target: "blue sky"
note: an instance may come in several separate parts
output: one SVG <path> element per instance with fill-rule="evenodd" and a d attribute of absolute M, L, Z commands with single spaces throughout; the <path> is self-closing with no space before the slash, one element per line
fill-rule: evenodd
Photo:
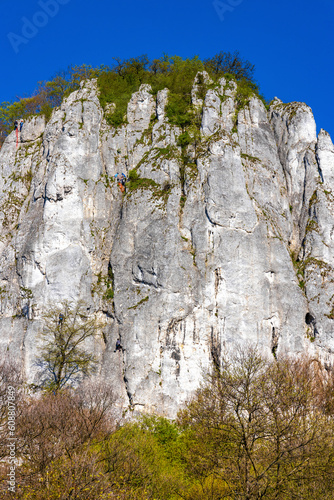
<path fill-rule="evenodd" d="M 47 79 L 70 64 L 89 64 L 95 66 L 112 63 L 112 57 L 127 58 L 146 53 L 150 58 L 159 57 L 164 53 L 186 57 L 197 55 L 202 58 L 210 57 L 221 50 L 230 51 L 239 50 L 243 58 L 248 59 L 256 66 L 256 78 L 265 97 L 269 99 L 276 96 L 285 101 L 304 101 L 313 108 L 318 130 L 323 127 L 334 137 L 334 95 L 332 89 L 334 74 L 333 56 L 334 48 L 334 0 L 320 0 L 316 3 L 308 0 L 214 0 L 188 0 L 151 0 L 118 2 L 103 0 L 92 1 L 86 0 L 1 0 L 0 39 L 1 58 L 0 101 L 9 100 L 32 92 L 38 81 Z"/>

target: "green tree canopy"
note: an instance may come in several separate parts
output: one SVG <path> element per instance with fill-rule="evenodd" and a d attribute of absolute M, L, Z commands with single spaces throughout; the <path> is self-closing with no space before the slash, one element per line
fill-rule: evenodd
<path fill-rule="evenodd" d="M 60 306 L 53 309 L 43 315 L 44 325 L 43 329 L 40 333 L 41 344 L 38 363 L 42 371 L 42 378 L 41 387 L 53 391 L 57 391 L 69 383 L 75 383 L 81 380 L 85 376 L 92 374 L 95 370 L 97 362 L 96 356 L 87 349 L 87 341 L 95 335 L 97 330 L 102 325 L 98 325 L 95 318 L 89 318 L 82 304 L 80 303 L 73 307 L 67 302 L 63 302 Z"/>
<path fill-rule="evenodd" d="M 179 422 L 187 432 L 189 453 L 188 460 L 189 471 L 197 478 L 215 490 L 217 495 L 211 498 L 246 499 L 328 498 L 330 489 L 328 479 L 334 471 L 333 440 L 332 432 L 334 415 L 322 411 L 325 400 L 323 394 L 319 399 L 319 387 L 324 383 L 325 377 L 318 377 L 310 360 L 299 361 L 288 358 L 269 362 L 254 348 L 239 350 L 224 363 L 221 370 L 216 369 L 206 384 L 179 414 Z"/>
<path fill-rule="evenodd" d="M 14 120 L 21 118 L 25 119 L 32 115 L 43 114 L 49 118 L 53 109 L 61 104 L 62 100 L 73 91 L 78 89 L 82 80 L 98 77 L 100 93 L 100 99 L 102 106 L 112 102 L 116 104 L 116 109 L 110 117 L 110 123 L 116 127 L 123 123 L 128 102 L 133 92 L 137 91 L 141 83 L 150 83 L 154 93 L 166 87 L 171 91 L 167 113 L 170 122 L 182 126 L 189 124 L 189 112 L 188 107 L 191 100 L 191 88 L 196 73 L 205 69 L 214 80 L 227 73 L 237 80 L 243 80 L 252 85 L 252 91 L 259 92 L 253 77 L 255 67 L 248 61 L 242 59 L 238 52 L 231 53 L 221 51 L 212 58 L 202 61 L 196 56 L 192 58 L 184 59 L 178 56 L 171 56 L 164 54 L 161 58 L 150 61 L 146 55 L 126 59 L 114 58 L 112 66 L 102 66 L 95 68 L 88 65 L 77 66 L 73 65 L 63 71 L 59 71 L 50 81 L 38 82 L 37 87 L 32 95 L 20 97 L 11 102 L 1 102 L 0 107 L 0 146 L 13 127 Z"/>

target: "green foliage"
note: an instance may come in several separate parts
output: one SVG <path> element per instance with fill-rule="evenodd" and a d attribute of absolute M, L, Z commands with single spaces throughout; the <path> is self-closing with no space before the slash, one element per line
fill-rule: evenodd
<path fill-rule="evenodd" d="M 241 156 L 243 158 L 250 161 L 250 162 L 255 163 L 261 163 L 261 161 L 258 157 L 254 157 L 250 155 L 242 153 Z"/>
<path fill-rule="evenodd" d="M 14 121 L 21 118 L 25 119 L 33 115 L 40 114 L 45 115 L 48 120 L 54 108 L 60 105 L 64 97 L 68 96 L 71 92 L 78 89 L 81 81 L 91 78 L 98 78 L 99 96 L 101 104 L 104 108 L 112 102 L 115 106 L 106 114 L 106 118 L 110 125 L 118 127 L 126 122 L 127 105 L 133 92 L 137 91 L 142 83 L 147 83 L 151 85 L 153 94 L 165 88 L 169 88 L 169 96 L 166 112 L 168 118 L 171 123 L 184 129 L 192 125 L 198 126 L 198 118 L 191 104 L 191 91 L 194 79 L 197 73 L 206 70 L 214 81 L 227 73 L 240 82 L 239 97 L 241 101 L 247 100 L 249 91 L 258 93 L 258 89 L 253 79 L 254 67 L 247 61 L 243 61 L 237 52 L 233 54 L 221 52 L 214 57 L 203 62 L 197 57 L 186 59 L 176 56 L 165 55 L 161 58 L 149 61 L 146 55 L 124 60 L 115 57 L 113 67 L 103 66 L 96 68 L 87 65 L 77 66 L 70 66 L 67 70 L 58 72 L 50 81 L 39 82 L 36 89 L 30 97 L 23 97 L 14 102 L 3 102 L 0 106 L 0 144 L 12 129 Z M 207 86 L 200 75 L 198 82 L 198 96 L 203 99 L 206 93 Z"/>
<path fill-rule="evenodd" d="M 301 260 L 292 253 L 290 254 L 293 265 L 295 269 L 296 275 L 299 282 L 299 286 L 305 293 L 305 288 L 307 280 L 307 275 L 306 271 L 312 268 L 316 270 L 320 277 L 321 276 L 323 280 L 327 280 L 329 275 L 333 272 L 333 267 L 329 264 L 321 260 L 310 257 L 306 257 L 305 259 Z M 318 226 L 314 221 L 314 225 L 311 220 L 306 227 L 307 231 L 318 231 Z"/>
<path fill-rule="evenodd" d="M 185 194 L 182 194 L 180 198 L 180 208 L 182 214 L 186 201 L 187 198 Z"/>
<path fill-rule="evenodd" d="M 103 296 L 103 299 L 108 300 L 112 300 L 114 297 L 114 274 L 111 266 L 109 262 L 108 268 L 108 272 L 107 276 L 104 280 L 106 287 L 106 291 Z"/>
<path fill-rule="evenodd" d="M 171 183 L 167 182 L 161 185 L 149 178 L 141 178 L 137 172 L 138 167 L 129 171 L 127 187 L 127 192 L 129 196 L 135 191 L 139 189 L 148 189 L 151 191 L 152 197 L 158 200 L 162 200 L 162 207 L 166 204 L 172 188 Z"/>
<path fill-rule="evenodd" d="M 188 59 L 184 61 L 180 57 L 175 57 L 170 59 L 169 73 L 162 79 L 160 79 L 159 86 L 162 88 L 169 88 L 169 96 L 166 108 L 166 114 L 170 123 L 179 126 L 183 129 L 187 126 L 191 125 L 193 121 L 193 116 L 191 104 L 191 91 L 194 79 L 196 75 L 199 71 L 204 71 L 203 63 L 196 57 L 192 59 Z"/>
<path fill-rule="evenodd" d="M 105 300 L 113 300 L 114 296 L 114 276 L 112 268 L 109 262 L 107 275 L 103 275 L 101 271 L 97 275 L 97 280 L 96 284 L 92 286 L 92 296 L 96 293 L 102 294 L 102 298 Z"/>
<path fill-rule="evenodd" d="M 137 309 L 137 307 L 138 307 L 149 300 L 149 296 L 147 296 L 142 299 L 135 305 L 128 308 L 129 310 L 132 309 Z"/>
<path fill-rule="evenodd" d="M 142 429 L 150 431 L 155 437 L 159 443 L 166 447 L 172 445 L 176 442 L 180 435 L 180 430 L 176 424 L 163 417 L 154 416 L 146 416 L 141 417 L 140 425 Z"/>
<path fill-rule="evenodd" d="M 136 168 L 129 170 L 128 178 L 128 182 L 131 183 L 138 181 L 140 177 L 139 176 L 138 172 L 137 172 Z"/>
<path fill-rule="evenodd" d="M 166 113 L 171 123 L 184 127 L 190 124 L 192 119 L 189 107 L 191 103 L 191 89 L 197 72 L 203 70 L 203 63 L 196 57 L 184 60 L 178 56 L 170 57 L 166 55 L 162 58 L 155 60 L 149 65 L 146 55 L 126 61 L 117 60 L 116 66 L 101 73 L 98 79 L 101 106 L 105 107 L 109 103 L 114 103 L 117 107 L 107 118 L 109 123 L 116 127 L 124 123 L 129 100 L 133 92 L 137 91 L 142 83 L 147 83 L 151 85 L 154 94 L 167 87 L 170 92 Z"/>
<path fill-rule="evenodd" d="M 188 131 L 183 132 L 178 138 L 177 143 L 179 147 L 180 145 L 182 149 L 183 148 L 189 145 L 192 141 L 192 139 L 189 134 Z"/>
<path fill-rule="evenodd" d="M 99 74 L 98 85 L 100 93 L 100 102 L 103 108 L 109 103 L 113 103 L 116 107 L 114 111 L 107 115 L 107 120 L 111 126 L 117 127 L 125 123 L 127 109 L 127 105 L 130 99 L 132 94 L 138 90 L 141 84 L 146 82 L 148 73 L 147 68 L 149 62 L 146 55 L 122 61 L 121 59 L 115 58 L 116 65 L 112 68 L 107 68 Z"/>
<path fill-rule="evenodd" d="M 183 129 L 187 126 L 191 125 L 192 121 L 192 117 L 189 108 L 190 107 L 189 98 L 186 98 L 182 95 L 174 94 L 170 94 L 170 95 L 166 109 L 166 114 L 170 123 L 178 126 Z"/>
<path fill-rule="evenodd" d="M 239 52 L 235 51 L 233 54 L 229 52 L 222 52 L 222 51 L 211 58 L 204 60 L 204 66 L 207 71 L 214 74 L 218 75 L 229 74 L 234 75 L 237 80 L 245 79 L 249 81 L 253 81 L 253 75 L 256 67 L 247 60 L 243 60 L 240 56 Z"/>
<path fill-rule="evenodd" d="M 105 72 L 100 76 L 98 81 L 100 93 L 100 102 L 103 107 L 108 103 L 113 103 L 117 106 L 114 111 L 107 115 L 107 120 L 110 125 L 117 127 L 124 123 L 127 109 L 127 105 L 131 97 L 132 93 L 138 90 L 140 85 L 139 78 L 134 78 L 130 75 L 124 77 L 114 72 Z"/>
<path fill-rule="evenodd" d="M 244 107 L 249 101 L 252 96 L 257 93 L 257 88 L 255 84 L 251 83 L 245 79 L 244 79 L 237 81 L 237 94 L 236 92 L 237 105 L 240 107 Z"/>
<path fill-rule="evenodd" d="M 151 179 L 145 178 L 141 178 L 138 173 L 136 169 L 133 169 L 129 171 L 127 186 L 127 191 L 130 192 L 134 191 L 138 189 L 143 189 L 152 188 L 156 190 L 159 190 L 160 186 L 156 182 Z"/>
<path fill-rule="evenodd" d="M 104 295 L 103 296 L 104 299 L 107 300 L 112 300 L 114 297 L 114 290 L 112 288 L 108 288 Z"/>
<path fill-rule="evenodd" d="M 126 425 L 117 431 L 105 445 L 102 454 L 109 480 L 119 495 L 124 494 L 118 498 L 169 500 L 175 500 L 179 498 L 178 491 L 182 491 L 186 482 L 177 450 L 178 433 L 174 433 L 173 425 L 165 419 L 152 419 L 148 417 L 141 422 Z"/>
<path fill-rule="evenodd" d="M 72 308 L 66 301 L 59 306 L 53 309 L 48 312 L 43 316 L 44 324 L 43 330 L 38 334 L 41 341 L 38 364 L 42 371 L 42 381 L 39 387 L 52 391 L 58 391 L 66 385 L 80 381 L 83 376 L 87 376 L 93 373 L 95 369 L 97 361 L 94 354 L 88 351 L 85 344 L 88 339 L 94 336 L 97 328 L 102 326 L 97 324 L 95 319 L 88 318 L 85 312 L 83 305 L 79 303 L 76 307 Z"/>
<path fill-rule="evenodd" d="M 114 395 L 105 384 L 87 384 L 82 388 L 61 390 L 53 394 L 47 393 L 37 399 L 18 392 L 17 404 L 16 434 L 18 438 L 16 474 L 17 480 L 16 499 L 50 500 L 75 498 L 79 500 L 102 499 L 135 500 L 263 500 L 316 499 L 329 500 L 333 498 L 334 448 L 334 376 L 314 358 L 288 359 L 275 354 L 277 359 L 267 360 L 254 348 L 240 348 L 223 360 L 207 377 L 205 382 L 180 411 L 176 422 L 159 416 L 145 415 L 135 421 L 119 426 L 113 415 Z M 22 384 L 19 373 L 0 365 L 1 390 L 6 393 L 8 380 L 19 388 Z M 0 429 L 2 461 L 9 455 L 4 426 Z M 0 480 L 6 482 L 9 468 L 0 466 Z M 6 403 L 1 418 L 4 422 L 7 410 Z"/>

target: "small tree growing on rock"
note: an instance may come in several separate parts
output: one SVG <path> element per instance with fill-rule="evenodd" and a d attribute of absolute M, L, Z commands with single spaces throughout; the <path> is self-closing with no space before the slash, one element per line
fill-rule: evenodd
<path fill-rule="evenodd" d="M 96 318 L 89 318 L 85 312 L 83 304 L 79 303 L 73 307 L 67 302 L 62 302 L 60 306 L 44 314 L 44 327 L 40 335 L 42 343 L 38 364 L 42 369 L 44 376 L 40 387 L 48 390 L 57 391 L 70 382 L 75 383 L 87 376 L 95 372 L 97 361 L 96 356 L 92 353 L 87 351 L 86 341 L 94 335 L 97 329 L 103 325 L 97 324 Z"/>
<path fill-rule="evenodd" d="M 222 74 L 222 75 L 227 73 L 235 76 L 237 80 L 247 79 L 246 80 L 254 83 L 254 76 L 255 66 L 247 60 L 243 60 L 237 50 L 233 53 L 221 51 L 213 57 L 209 59 L 204 60 L 204 65 L 205 69 L 216 75 Z"/>

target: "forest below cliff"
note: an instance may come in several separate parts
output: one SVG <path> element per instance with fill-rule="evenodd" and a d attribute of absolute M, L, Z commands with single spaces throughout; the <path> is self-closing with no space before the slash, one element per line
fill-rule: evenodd
<path fill-rule="evenodd" d="M 123 414 L 123 425 L 117 421 L 112 391 L 105 384 L 87 383 L 75 390 L 68 388 L 57 391 L 45 391 L 37 398 L 24 383 L 14 362 L 5 362 L 0 366 L 1 413 L 1 480 L 2 498 L 49 500 L 56 499 L 183 500 L 256 499 L 333 499 L 334 455 L 334 380 L 332 372 L 328 373 L 314 360 L 306 357 L 297 361 L 288 358 L 269 362 L 262 357 L 256 349 L 236 349 L 221 370 L 214 370 L 194 396 L 179 412 L 176 421 L 147 414 L 133 420 L 131 412 Z M 8 445 L 8 406 L 15 409 L 15 427 L 16 485 L 14 495 L 8 489 L 7 459 L 11 463 Z"/>

